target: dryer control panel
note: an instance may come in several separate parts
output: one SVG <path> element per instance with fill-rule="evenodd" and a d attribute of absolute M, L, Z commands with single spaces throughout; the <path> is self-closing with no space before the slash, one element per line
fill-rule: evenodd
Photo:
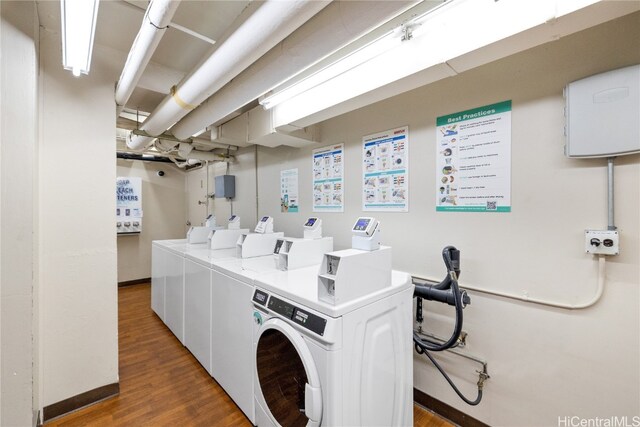
<path fill-rule="evenodd" d="M 326 328 L 327 320 L 295 305 L 274 296 L 269 296 L 266 292 L 256 289 L 252 298 L 253 302 L 266 307 L 273 312 L 300 326 L 301 326 L 323 337 Z"/>

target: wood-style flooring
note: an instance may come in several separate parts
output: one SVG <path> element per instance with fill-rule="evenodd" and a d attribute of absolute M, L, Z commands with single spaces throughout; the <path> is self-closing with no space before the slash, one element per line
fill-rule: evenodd
<path fill-rule="evenodd" d="M 252 425 L 228 396 L 191 354 L 174 336 L 150 308 L 150 284 L 142 284 L 119 288 L 119 354 L 120 394 L 114 397 L 46 423 L 46 427 L 63 426 L 250 426 Z M 434 414 L 414 406 L 414 420 L 416 426 L 448 427 L 453 425 Z"/>

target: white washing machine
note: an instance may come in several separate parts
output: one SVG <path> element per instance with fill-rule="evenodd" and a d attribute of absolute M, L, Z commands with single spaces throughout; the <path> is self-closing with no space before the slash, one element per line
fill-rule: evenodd
<path fill-rule="evenodd" d="M 413 426 L 412 305 L 413 287 L 409 274 L 393 271 L 389 286 L 345 303 L 334 305 L 318 300 L 318 268 L 312 267 L 293 271 L 271 273 L 258 278 L 252 299 L 254 327 L 253 354 L 256 426 Z"/>
<path fill-rule="evenodd" d="M 184 264 L 185 254 L 206 248 L 206 243 L 197 244 L 181 243 L 170 245 L 168 244 L 164 259 L 165 285 L 164 296 L 165 303 L 164 322 L 179 340 L 184 345 Z"/>
<path fill-rule="evenodd" d="M 152 278 L 151 287 L 151 308 L 159 317 L 165 323 L 165 303 L 166 267 L 167 254 L 169 246 L 186 243 L 186 239 L 172 239 L 170 240 L 158 240 L 152 242 L 152 265 L 151 274 Z"/>
<path fill-rule="evenodd" d="M 184 268 L 184 307 L 183 311 L 184 335 L 183 344 L 212 376 L 211 355 L 211 335 L 212 315 L 213 279 L 212 275 L 214 262 L 225 259 L 234 259 L 236 255 L 236 248 L 215 250 L 205 249 L 194 250 L 185 253 Z"/>

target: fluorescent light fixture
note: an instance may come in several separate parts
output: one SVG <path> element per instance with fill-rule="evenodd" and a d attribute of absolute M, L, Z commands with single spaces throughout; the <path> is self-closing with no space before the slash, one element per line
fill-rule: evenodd
<path fill-rule="evenodd" d="M 357 60 L 355 64 L 342 65 L 340 60 L 306 79 L 309 80 L 324 73 L 324 80 L 307 85 L 305 80 L 290 85 L 282 90 L 276 89 L 274 93 L 259 102 L 266 108 L 277 106 L 274 110 L 274 128 L 290 124 L 361 96 L 367 99 L 377 99 L 373 91 L 405 78 L 415 79 L 407 82 L 407 86 L 415 85 L 417 81 L 427 84 L 447 77 L 490 61 L 495 57 L 518 51 L 522 47 L 504 44 L 500 52 L 490 51 L 483 57 L 477 56 L 459 60 L 467 54 L 531 29 L 543 26 L 557 18 L 593 4 L 597 0 L 543 0 L 529 1 L 507 0 L 449 0 L 443 4 L 405 22 L 402 26 L 412 35 L 401 43 L 398 37 L 391 37 L 397 45 L 376 52 L 375 44 L 385 41 L 383 36 L 354 54 L 370 49 L 375 53 L 368 58 Z M 542 32 L 537 38 L 546 41 L 550 36 Z M 452 60 L 457 60 L 455 71 L 448 62 Z M 533 39 L 532 46 L 542 43 Z M 519 43 L 524 46 L 528 43 L 520 39 Z M 350 61 L 348 55 L 344 61 Z M 333 74 L 328 70 L 337 70 Z"/>
<path fill-rule="evenodd" d="M 62 49 L 63 51 L 63 67 L 71 71 L 74 76 L 78 77 L 82 74 L 88 74 L 89 72 L 98 10 L 99 0 L 61 0 Z"/>
<path fill-rule="evenodd" d="M 262 98 L 259 102 L 265 109 L 269 109 L 342 74 L 382 54 L 399 45 L 401 41 L 400 36 L 394 32 L 389 32 L 345 57 L 331 64 L 312 75 L 283 89 Z"/>

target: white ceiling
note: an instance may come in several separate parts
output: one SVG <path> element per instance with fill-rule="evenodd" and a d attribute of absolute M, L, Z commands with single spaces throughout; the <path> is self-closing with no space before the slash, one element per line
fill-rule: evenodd
<path fill-rule="evenodd" d="M 154 54 L 150 64 L 129 101 L 126 107 L 151 112 L 169 91 L 171 86 L 178 83 L 183 76 L 193 69 L 215 45 L 170 26 Z M 149 2 L 144 0 L 101 0 L 99 6 L 95 40 L 96 44 L 112 48 L 121 52 L 126 57 L 140 28 L 144 14 Z M 177 24 L 212 40 L 218 40 L 247 5 L 250 0 L 182 0 L 171 23 Z M 60 1 L 37 1 L 40 25 L 56 33 L 60 31 Z"/>

